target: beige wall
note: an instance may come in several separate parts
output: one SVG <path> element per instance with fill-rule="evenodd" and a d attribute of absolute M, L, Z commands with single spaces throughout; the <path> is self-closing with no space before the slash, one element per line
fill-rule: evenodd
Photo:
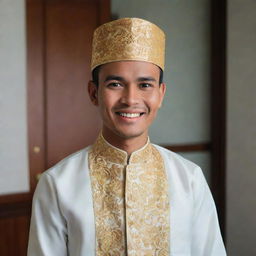
<path fill-rule="evenodd" d="M 255 237 L 256 229 L 256 0 L 228 0 L 228 42 L 227 46 L 228 52 L 227 72 L 228 70 L 227 89 L 228 96 L 227 115 L 227 241 L 228 255 L 237 256 L 252 256 L 256 255 Z"/>
<path fill-rule="evenodd" d="M 28 147 L 27 149 L 27 122 L 26 99 L 26 63 L 25 12 L 25 0 L 0 0 L 0 195 L 23 192 L 29 191 Z"/>

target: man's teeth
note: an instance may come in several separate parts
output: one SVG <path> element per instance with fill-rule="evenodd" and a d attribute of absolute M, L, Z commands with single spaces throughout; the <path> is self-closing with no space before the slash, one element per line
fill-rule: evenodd
<path fill-rule="evenodd" d="M 133 118 L 141 116 L 140 115 L 140 113 L 120 113 L 118 114 L 124 117 Z"/>

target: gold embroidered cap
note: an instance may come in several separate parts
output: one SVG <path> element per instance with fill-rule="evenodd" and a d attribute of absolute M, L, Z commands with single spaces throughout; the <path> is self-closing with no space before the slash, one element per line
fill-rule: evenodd
<path fill-rule="evenodd" d="M 158 26 L 148 21 L 137 18 L 124 18 L 103 24 L 94 31 L 92 49 L 92 53 L 91 70 L 100 65 L 105 64 L 110 62 L 130 60 L 144 61 L 152 63 L 158 66 L 164 71 L 165 38 L 165 34 Z"/>

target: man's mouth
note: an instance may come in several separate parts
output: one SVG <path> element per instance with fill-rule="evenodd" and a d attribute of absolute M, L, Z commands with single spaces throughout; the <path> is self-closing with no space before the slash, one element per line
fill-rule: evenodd
<path fill-rule="evenodd" d="M 123 117 L 130 118 L 136 118 L 141 116 L 145 113 L 144 112 L 138 113 L 131 113 L 121 112 L 117 112 L 115 113 Z"/>

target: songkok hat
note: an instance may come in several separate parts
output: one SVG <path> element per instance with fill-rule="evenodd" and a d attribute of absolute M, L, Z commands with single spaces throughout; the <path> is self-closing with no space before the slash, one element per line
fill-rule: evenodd
<path fill-rule="evenodd" d="M 91 70 L 100 65 L 111 62 L 132 60 L 149 62 L 158 66 L 164 71 L 165 38 L 165 34 L 158 26 L 148 21 L 137 18 L 124 18 L 103 24 L 94 31 L 92 49 L 92 53 Z"/>

